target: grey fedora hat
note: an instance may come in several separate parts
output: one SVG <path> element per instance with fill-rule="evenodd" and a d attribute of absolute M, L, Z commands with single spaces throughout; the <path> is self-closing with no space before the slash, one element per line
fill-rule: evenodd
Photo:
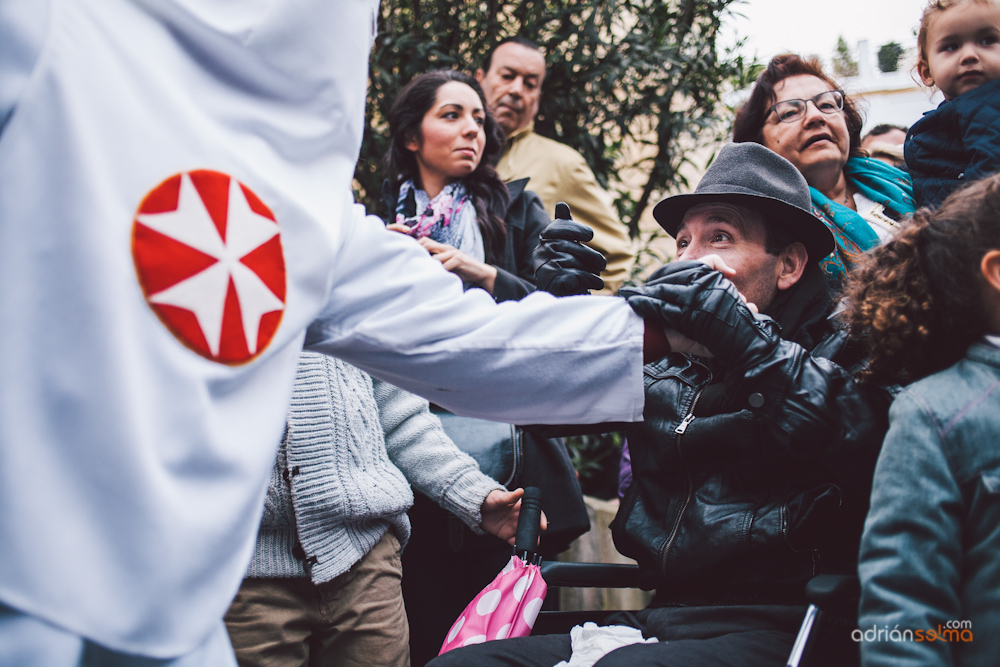
<path fill-rule="evenodd" d="M 811 197 L 809 187 L 803 176 L 792 163 L 760 144 L 747 142 L 725 144 L 693 193 L 672 196 L 659 202 L 653 210 L 654 219 L 674 238 L 686 212 L 692 207 L 704 203 L 726 203 L 742 206 L 759 211 L 768 218 L 768 222 L 780 225 L 805 246 L 811 261 L 820 261 L 835 249 L 834 237 L 825 223 L 811 213 Z"/>

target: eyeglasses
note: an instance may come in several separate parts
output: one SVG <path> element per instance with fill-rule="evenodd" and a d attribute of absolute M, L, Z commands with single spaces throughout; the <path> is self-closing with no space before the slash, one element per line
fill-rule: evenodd
<path fill-rule="evenodd" d="M 801 118 L 805 115 L 808 103 L 812 102 L 819 111 L 825 114 L 832 114 L 843 110 L 845 97 L 844 90 L 831 90 L 819 94 L 810 99 L 794 99 L 784 100 L 776 103 L 769 108 L 765 118 L 773 111 L 779 122 L 792 122 Z"/>

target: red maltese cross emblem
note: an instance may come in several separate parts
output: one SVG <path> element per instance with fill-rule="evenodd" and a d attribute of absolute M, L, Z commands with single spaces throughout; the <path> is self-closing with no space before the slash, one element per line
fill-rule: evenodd
<path fill-rule="evenodd" d="M 285 307 L 286 275 L 279 227 L 272 212 L 249 188 L 226 174 L 206 169 L 172 175 L 146 195 L 135 214 L 132 242 L 133 256 L 139 280 L 149 306 L 184 345 L 212 361 L 233 365 L 246 363 L 265 350 L 276 332 Z"/>

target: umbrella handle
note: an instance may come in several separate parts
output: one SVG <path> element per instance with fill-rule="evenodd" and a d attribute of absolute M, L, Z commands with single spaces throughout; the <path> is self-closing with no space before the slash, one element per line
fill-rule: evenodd
<path fill-rule="evenodd" d="M 540 530 L 542 490 L 536 487 L 525 487 L 521 501 L 521 505 L 515 538 L 514 553 L 526 563 L 541 561 L 541 557 L 537 552 Z"/>

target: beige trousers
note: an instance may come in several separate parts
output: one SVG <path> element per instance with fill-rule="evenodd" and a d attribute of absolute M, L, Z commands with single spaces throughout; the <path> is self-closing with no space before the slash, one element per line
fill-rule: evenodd
<path fill-rule="evenodd" d="M 409 667 L 408 626 L 401 591 L 400 545 L 396 537 L 389 531 L 374 548 L 347 572 L 326 583 L 317 586 L 307 578 L 245 579 L 226 616 L 225 620 L 240 667 Z"/>

